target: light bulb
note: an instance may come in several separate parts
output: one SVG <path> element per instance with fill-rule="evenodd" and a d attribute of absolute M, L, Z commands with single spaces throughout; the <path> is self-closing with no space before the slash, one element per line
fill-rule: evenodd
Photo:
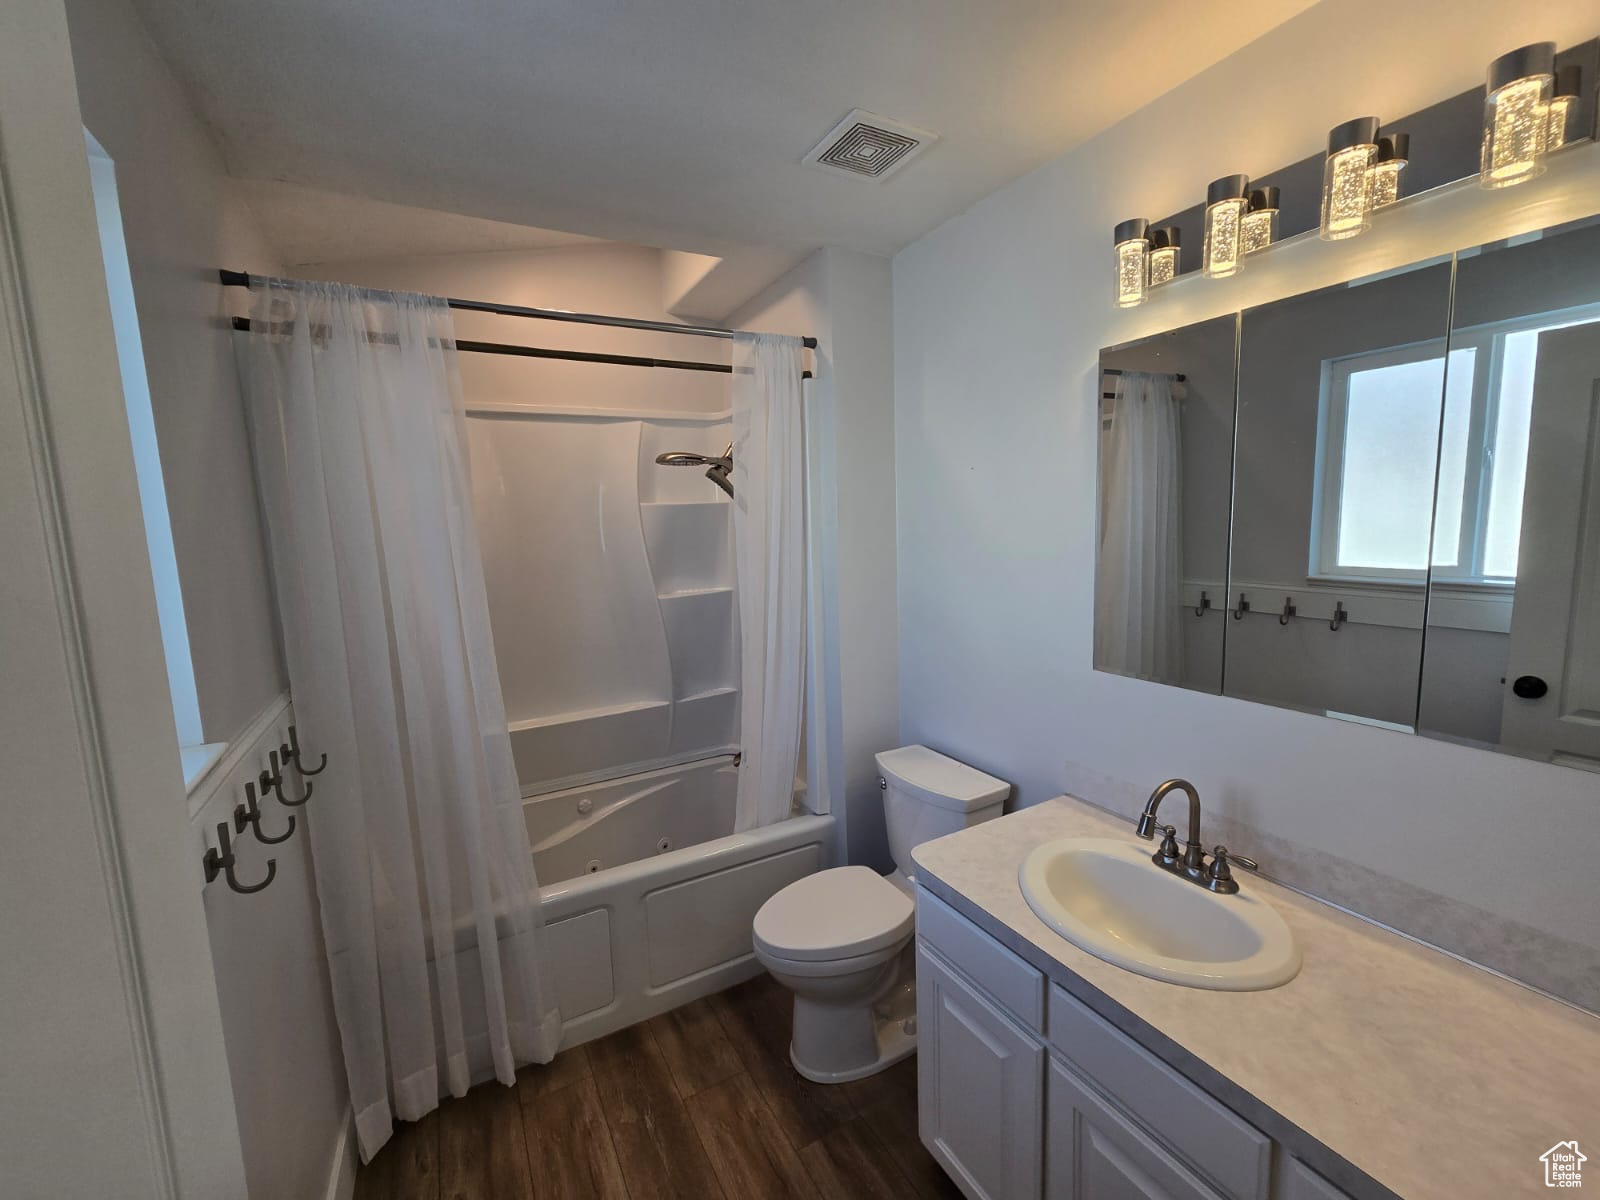
<path fill-rule="evenodd" d="M 1380 137 L 1376 161 L 1370 171 L 1370 208 L 1375 209 L 1394 203 L 1399 197 L 1399 173 L 1407 166 L 1409 155 L 1409 136 L 1403 132 Z"/>
<path fill-rule="evenodd" d="M 1546 150 L 1552 152 L 1566 145 L 1569 116 L 1576 106 L 1581 87 L 1581 71 L 1577 65 L 1569 65 L 1561 68 L 1555 75 L 1554 93 L 1549 103 L 1549 113 L 1546 140 Z"/>
<path fill-rule="evenodd" d="M 1149 286 L 1153 288 L 1172 281 L 1178 272 L 1180 249 L 1180 231 L 1178 226 L 1165 226 L 1150 230 L 1150 244 L 1148 280 Z"/>
<path fill-rule="evenodd" d="M 1486 188 L 1508 187 L 1532 179 L 1543 172 L 1550 122 L 1549 105 L 1553 83 L 1555 46 L 1551 41 L 1529 45 L 1493 60 L 1488 70 L 1481 163 L 1480 184 Z"/>
<path fill-rule="evenodd" d="M 1142 217 L 1121 222 L 1115 227 L 1114 238 L 1116 261 L 1116 303 L 1118 307 L 1132 307 L 1143 303 L 1146 298 L 1147 283 L 1148 221 Z"/>
<path fill-rule="evenodd" d="M 1214 180 L 1208 187 L 1203 253 L 1203 269 L 1206 276 L 1216 278 L 1232 276 L 1239 268 L 1242 255 L 1241 242 L 1241 225 L 1247 202 L 1248 179 L 1242 175 L 1231 175 Z"/>
<path fill-rule="evenodd" d="M 1250 254 L 1265 248 L 1276 239 L 1279 204 L 1279 189 L 1274 186 L 1250 190 L 1248 201 L 1248 207 L 1241 224 L 1241 246 L 1243 254 Z"/>
<path fill-rule="evenodd" d="M 1370 227 L 1371 194 L 1369 184 L 1369 171 L 1377 156 L 1377 117 L 1364 117 L 1347 122 L 1330 130 L 1323 182 L 1320 235 L 1325 240 L 1338 240 L 1358 235 Z"/>

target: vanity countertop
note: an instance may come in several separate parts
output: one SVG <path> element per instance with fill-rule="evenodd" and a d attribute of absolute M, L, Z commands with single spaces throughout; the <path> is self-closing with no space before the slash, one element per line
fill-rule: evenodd
<path fill-rule="evenodd" d="M 1251 992 L 1206 991 L 1149 979 L 1102 961 L 1057 935 L 1028 907 L 1018 884 L 1018 869 L 1029 851 L 1046 840 L 1068 836 L 1135 837 L 1130 823 L 1065 796 L 915 847 L 918 881 L 1200 1085 L 1217 1084 L 1206 1069 L 1406 1200 L 1488 1198 L 1546 1194 L 1540 1155 L 1560 1141 L 1577 1140 L 1600 1168 L 1600 1019 L 1245 872 L 1236 872 L 1242 886 L 1269 900 L 1291 928 L 1305 959 L 1299 975 L 1281 988 Z"/>

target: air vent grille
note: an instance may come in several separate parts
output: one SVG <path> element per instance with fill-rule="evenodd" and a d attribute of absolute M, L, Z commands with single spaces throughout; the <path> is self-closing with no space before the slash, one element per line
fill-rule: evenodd
<path fill-rule="evenodd" d="M 939 137 L 937 135 L 860 109 L 852 111 L 804 158 L 807 163 L 843 171 L 859 177 L 881 180 L 897 171 Z"/>

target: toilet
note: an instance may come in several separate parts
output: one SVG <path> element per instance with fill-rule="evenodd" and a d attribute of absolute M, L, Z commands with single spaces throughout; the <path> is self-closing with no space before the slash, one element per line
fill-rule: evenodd
<path fill-rule="evenodd" d="M 918 744 L 877 753 L 888 838 L 895 868 L 887 877 L 861 865 L 830 868 L 791 883 L 762 904 L 753 921 L 754 953 L 766 969 L 795 996 L 790 1061 L 803 1077 L 821 1083 L 849 1082 L 882 1071 L 915 1050 L 913 846 L 999 816 L 1011 785 Z"/>

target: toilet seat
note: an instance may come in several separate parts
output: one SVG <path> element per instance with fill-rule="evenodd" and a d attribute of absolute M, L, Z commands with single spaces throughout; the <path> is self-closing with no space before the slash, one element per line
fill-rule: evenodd
<path fill-rule="evenodd" d="M 851 959 L 868 960 L 884 951 L 895 951 L 914 931 L 914 904 L 906 893 L 865 866 L 847 866 L 822 871 L 787 885 L 764 903 L 753 921 L 753 937 L 757 951 L 792 964 L 831 964 L 836 970 Z M 856 967 L 870 965 L 863 960 Z"/>

